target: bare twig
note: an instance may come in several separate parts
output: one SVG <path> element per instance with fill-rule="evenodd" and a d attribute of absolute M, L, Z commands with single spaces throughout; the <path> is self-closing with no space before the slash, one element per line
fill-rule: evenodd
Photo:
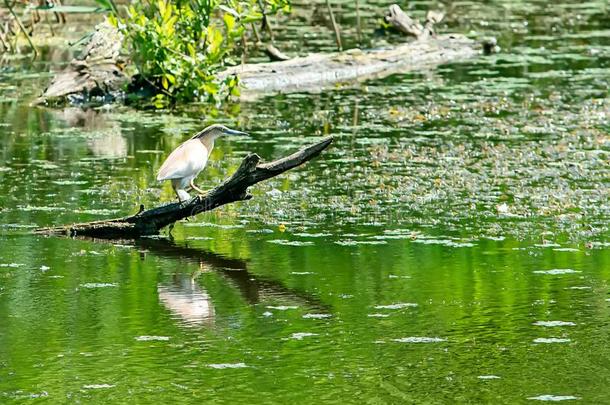
<path fill-rule="evenodd" d="M 356 6 L 357 32 L 357 39 L 359 44 L 361 43 L 362 39 L 361 20 L 360 13 L 360 9 L 359 0 L 356 0 Z"/>
<path fill-rule="evenodd" d="M 266 29 L 269 35 L 270 39 L 273 44 L 274 40 L 273 30 L 271 26 L 271 23 L 265 10 L 265 6 L 262 0 L 258 0 L 258 4 L 260 9 L 263 16 L 263 19 L 262 24 L 264 29 Z"/>
<path fill-rule="evenodd" d="M 28 33 L 20 20 L 14 11 L 12 6 L 9 2 L 8 0 L 4 0 L 4 3 L 11 15 L 12 15 L 21 31 L 24 35 L 29 44 L 32 48 L 34 55 L 34 60 L 38 55 L 39 53 L 36 47 L 33 43 Z"/>
<path fill-rule="evenodd" d="M 339 28 L 336 22 L 332 8 L 330 2 L 330 0 L 326 0 L 326 3 L 330 17 L 332 26 L 334 31 L 338 50 L 341 51 L 342 49 L 341 35 L 340 34 Z"/>

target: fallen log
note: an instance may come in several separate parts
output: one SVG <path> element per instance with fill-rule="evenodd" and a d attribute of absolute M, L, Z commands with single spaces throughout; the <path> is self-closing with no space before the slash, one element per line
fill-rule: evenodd
<path fill-rule="evenodd" d="M 256 95 L 270 93 L 284 93 L 302 91 L 317 91 L 341 83 L 361 81 L 435 66 L 445 63 L 458 61 L 472 58 L 482 53 L 482 46 L 462 35 L 450 34 L 406 43 L 393 48 L 367 51 L 356 49 L 334 53 L 317 53 L 280 62 L 249 64 L 231 67 L 219 74 L 222 79 L 230 75 L 237 75 L 243 88 L 242 95 L 247 98 Z"/>
<path fill-rule="evenodd" d="M 273 177 L 301 165 L 317 156 L 332 143 L 333 138 L 331 136 L 281 159 L 266 163 L 261 163 L 261 158 L 256 154 L 252 153 L 246 156 L 235 173 L 218 186 L 204 195 L 195 196 L 189 200 L 178 203 L 170 203 L 146 211 L 142 205 L 139 213 L 123 218 L 105 220 L 54 227 L 36 229 L 34 233 L 46 235 L 82 236 L 107 239 L 134 239 L 143 236 L 158 234 L 161 229 L 178 221 L 232 202 L 249 200 L 253 196 L 247 191 L 250 186 Z"/>
<path fill-rule="evenodd" d="M 262 94 L 307 91 L 320 91 L 325 88 L 333 88 L 338 84 L 384 77 L 388 75 L 433 67 L 441 64 L 473 58 L 483 53 L 483 45 L 459 34 L 434 35 L 433 25 L 442 19 L 442 13 L 429 12 L 424 26 L 406 15 L 397 5 L 392 5 L 387 21 L 402 31 L 415 36 L 416 40 L 385 49 L 364 50 L 356 49 L 332 53 L 316 53 L 283 61 L 255 64 L 246 64 L 230 67 L 218 73 L 220 80 L 237 74 L 241 85 L 242 98 L 249 99 Z M 98 26 L 90 44 L 84 54 L 88 56 L 72 61 L 68 67 L 54 79 L 42 96 L 35 102 L 56 105 L 71 103 L 79 105 L 85 103 L 105 103 L 122 98 L 125 82 L 131 80 L 130 89 L 145 97 L 154 95 L 156 89 L 143 89 L 137 75 L 131 78 L 125 78 L 120 53 L 122 36 L 116 28 L 105 23 Z M 266 52 L 271 54 L 273 59 L 284 59 L 288 57 L 267 47 Z"/>
<path fill-rule="evenodd" d="M 45 90 L 42 96 L 33 101 L 33 105 L 45 104 L 56 105 L 62 105 L 67 103 L 80 105 L 93 100 L 100 104 L 112 102 L 121 97 L 123 88 L 130 80 L 123 70 L 124 64 L 120 54 L 124 37 L 119 30 L 106 22 L 97 25 L 87 44 L 78 57 L 74 58 L 63 71 L 57 74 Z"/>

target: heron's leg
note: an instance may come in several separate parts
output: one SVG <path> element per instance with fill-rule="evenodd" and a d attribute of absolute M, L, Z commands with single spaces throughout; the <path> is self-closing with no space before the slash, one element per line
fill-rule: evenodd
<path fill-rule="evenodd" d="M 210 191 L 204 191 L 202 190 L 194 184 L 193 179 L 191 179 L 190 182 L 190 186 L 199 193 L 202 194 L 206 194 Z"/>
<path fill-rule="evenodd" d="M 179 194 L 176 188 L 173 188 L 174 191 L 179 201 L 180 203 L 181 201 L 181 199 Z"/>

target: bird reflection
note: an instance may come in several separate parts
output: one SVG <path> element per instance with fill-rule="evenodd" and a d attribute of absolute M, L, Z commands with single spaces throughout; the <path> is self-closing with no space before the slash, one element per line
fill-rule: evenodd
<path fill-rule="evenodd" d="M 190 325 L 214 325 L 216 313 L 212 297 L 196 279 L 203 273 L 213 271 L 223 276 L 227 283 L 236 288 L 247 303 L 251 305 L 267 301 L 276 303 L 280 301 L 287 305 L 302 306 L 328 311 L 328 307 L 317 299 L 303 292 L 286 287 L 279 281 L 260 277 L 249 272 L 247 268 L 247 261 L 231 258 L 201 249 L 191 247 L 185 244 L 177 244 L 173 241 L 165 239 L 156 239 L 144 238 L 135 241 L 136 246 L 144 252 L 167 258 L 180 259 L 199 264 L 199 270 L 193 274 L 177 273 L 172 276 L 171 283 L 160 284 L 157 289 L 161 303 L 174 315 Z"/>
<path fill-rule="evenodd" d="M 196 275 L 192 276 L 181 273 L 173 274 L 172 283 L 162 284 L 158 285 L 157 290 L 160 302 L 173 314 L 177 315 L 180 318 L 187 324 L 198 325 L 212 325 L 214 322 L 214 317 L 215 313 L 213 304 L 209 295 L 196 281 Z"/>

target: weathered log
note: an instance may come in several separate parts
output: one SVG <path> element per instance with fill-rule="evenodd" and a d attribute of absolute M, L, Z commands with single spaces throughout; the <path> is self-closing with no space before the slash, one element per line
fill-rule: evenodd
<path fill-rule="evenodd" d="M 97 25 L 95 30 L 81 54 L 70 62 L 68 66 L 54 78 L 41 97 L 34 101 L 34 105 L 47 103 L 59 105 L 69 102 L 80 104 L 86 103 L 97 97 L 102 102 L 110 102 L 121 95 L 122 87 L 129 82 L 129 77 L 123 72 L 123 62 L 120 57 L 120 52 L 122 47 L 123 37 L 119 30 L 108 23 L 108 21 Z"/>
<path fill-rule="evenodd" d="M 459 34 L 432 37 L 424 41 L 415 41 L 403 44 L 393 48 L 367 51 L 356 49 L 335 53 L 317 53 L 302 57 L 293 58 L 287 61 L 244 65 L 232 67 L 220 73 L 221 79 L 231 75 L 238 75 L 242 88 L 242 95 L 247 98 L 256 95 L 268 93 L 284 93 L 302 91 L 315 91 L 341 83 L 346 83 L 384 77 L 393 74 L 431 67 L 445 63 L 468 59 L 481 54 L 481 45 Z"/>
<path fill-rule="evenodd" d="M 261 163 L 258 155 L 252 153 L 246 156 L 235 173 L 218 186 L 204 195 L 196 196 L 186 201 L 179 203 L 171 203 L 148 210 L 141 208 L 139 213 L 128 217 L 46 228 L 37 229 L 34 233 L 49 235 L 84 236 L 99 238 L 115 239 L 120 238 L 137 238 L 142 236 L 158 234 L 161 229 L 178 221 L 232 202 L 248 200 L 253 196 L 247 191 L 250 186 L 278 175 L 286 171 L 301 165 L 317 156 L 330 145 L 333 140 L 332 136 L 285 157 L 268 163 Z"/>
<path fill-rule="evenodd" d="M 427 12 L 425 24 L 423 25 L 417 20 L 412 18 L 403 11 L 397 4 L 394 4 L 389 7 L 388 13 L 385 17 L 385 22 L 389 24 L 397 30 L 404 34 L 412 36 L 420 40 L 426 39 L 435 34 L 434 29 L 434 25 L 440 22 L 444 18 L 444 14 L 440 12 L 431 10 Z"/>
<path fill-rule="evenodd" d="M 265 47 L 264 51 L 271 61 L 285 61 L 291 59 L 290 57 L 283 53 L 272 44 L 267 44 Z"/>

